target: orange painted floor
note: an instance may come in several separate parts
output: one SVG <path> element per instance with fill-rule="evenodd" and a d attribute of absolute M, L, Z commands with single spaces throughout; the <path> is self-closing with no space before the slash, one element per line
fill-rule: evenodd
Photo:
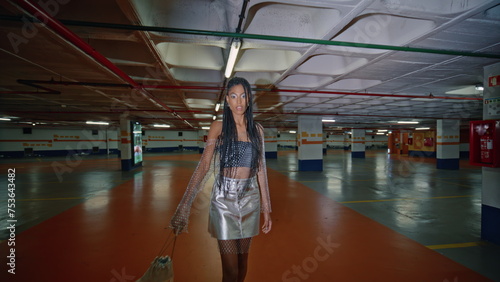
<path fill-rule="evenodd" d="M 119 172 L 119 159 L 83 159 L 70 165 L 67 159 L 43 160 L 0 164 L 5 178 L 7 168 L 16 168 L 16 197 L 15 276 L 7 272 L 7 257 L 10 253 L 8 231 L 2 229 L 0 281 L 72 281 L 134 281 L 140 277 L 161 247 L 169 231 L 165 228 L 183 193 L 200 154 L 146 155 L 143 168 L 130 172 Z M 286 173 L 296 173 L 292 160 L 296 157 L 294 152 L 279 154 L 285 164 L 269 161 L 268 176 L 271 189 L 273 229 L 270 234 L 257 236 L 252 243 L 247 281 L 475 281 L 493 281 L 484 276 L 355 210 L 305 185 L 306 181 L 298 181 Z M 178 238 L 174 260 L 175 281 L 221 281 L 220 263 L 216 243 L 207 232 L 209 186 L 195 201 L 188 233 Z M 3 228 L 7 219 L 5 208 L 1 217 Z M 7 202 L 6 189 L 3 189 L 2 206 Z M 287 166 L 286 161 L 290 161 L 287 172 L 280 171 L 280 167 Z M 325 163 L 325 171 L 320 175 L 327 176 L 329 164 Z M 66 172 L 55 168 L 59 165 L 66 166 Z M 2 180 L 3 187 L 7 187 L 6 181 Z"/>

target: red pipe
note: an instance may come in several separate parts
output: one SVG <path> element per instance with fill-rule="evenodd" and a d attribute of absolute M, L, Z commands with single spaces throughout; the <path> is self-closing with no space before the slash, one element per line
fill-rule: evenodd
<path fill-rule="evenodd" d="M 104 56 L 94 49 L 77 35 L 67 28 L 60 22 L 49 15 L 39 7 L 26 0 L 17 0 L 18 5 L 55 31 L 59 35 L 76 46 L 116 75 L 128 83 L 141 94 L 157 105 L 159 105 L 183 121 L 186 121 L 175 113 L 175 111 L 166 105 L 160 100 L 145 90 L 144 88 L 111 62 Z"/>
<path fill-rule="evenodd" d="M 17 2 L 20 6 L 39 20 L 51 28 L 64 38 L 76 46 L 110 70 L 124 80 L 135 87 L 139 86 L 136 82 L 121 70 L 118 68 L 105 57 L 94 49 L 74 33 L 68 29 L 57 20 L 53 18 L 40 8 L 26 0 L 19 0 L 15 2 Z"/>
<path fill-rule="evenodd" d="M 164 112 L 163 110 L 131 109 L 115 109 L 117 110 L 103 111 L 98 112 L 96 111 L 90 111 L 86 112 L 82 111 L 11 111 L 5 110 L 11 113 L 25 113 L 48 114 L 111 114 L 127 112 Z M 176 113 L 193 113 L 208 114 L 212 114 L 209 112 L 197 110 L 187 110 L 185 111 L 176 111 Z"/>

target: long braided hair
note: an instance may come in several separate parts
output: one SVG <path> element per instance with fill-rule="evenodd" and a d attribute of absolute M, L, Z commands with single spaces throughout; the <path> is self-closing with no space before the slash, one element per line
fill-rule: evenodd
<path fill-rule="evenodd" d="M 217 146 L 219 149 L 219 157 L 218 161 L 220 162 L 219 180 L 221 184 L 224 177 L 234 178 L 236 174 L 236 168 L 232 167 L 226 167 L 226 163 L 232 159 L 232 155 L 237 154 L 237 150 L 238 133 L 232 112 L 226 100 L 224 103 L 222 127 L 222 131 L 217 142 Z M 246 95 L 247 107 L 244 115 L 246 122 L 246 129 L 248 140 L 251 144 L 252 152 L 252 157 L 249 177 L 255 176 L 258 170 L 260 161 L 263 153 L 262 142 L 262 138 L 256 123 L 254 122 L 253 113 L 253 98 L 251 86 L 246 79 L 239 77 L 233 77 L 228 81 L 225 92 L 226 97 L 229 91 L 233 86 L 242 85 Z"/>

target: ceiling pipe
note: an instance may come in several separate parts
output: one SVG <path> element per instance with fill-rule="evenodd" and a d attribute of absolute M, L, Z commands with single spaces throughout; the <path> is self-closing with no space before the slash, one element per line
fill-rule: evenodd
<path fill-rule="evenodd" d="M 387 97 L 408 98 L 417 98 L 440 99 L 463 100 L 482 100 L 482 98 L 464 97 L 435 96 L 431 94 L 426 96 L 420 95 L 413 95 L 391 94 L 370 93 L 360 92 L 350 92 L 334 91 L 312 90 L 285 89 L 279 88 L 274 88 L 270 89 L 264 88 L 253 88 L 252 91 L 278 92 L 301 93 L 327 94 L 338 95 L 344 95 L 367 96 Z M 144 88 L 169 89 L 176 89 L 199 90 L 220 90 L 224 88 L 220 87 L 196 86 L 156 85 L 143 85 Z"/>
<path fill-rule="evenodd" d="M 326 117 L 333 116 L 340 116 L 351 117 L 349 116 L 358 117 L 369 117 L 392 118 L 403 118 L 424 119 L 443 119 L 443 117 L 431 117 L 409 116 L 396 116 L 374 115 L 352 114 L 329 113 L 306 113 L 284 112 L 262 112 L 256 111 L 255 114 L 270 115 L 303 115 L 322 116 Z M 446 117 L 446 119 L 453 119 L 464 120 L 464 118 L 458 117 Z M 333 126 L 337 123 L 332 123 Z"/>
<path fill-rule="evenodd" d="M 229 51 L 224 74 L 224 80 L 222 84 L 223 86 L 227 84 L 227 79 L 232 75 L 234 68 L 236 59 L 237 59 L 238 50 L 241 46 L 242 42 L 240 41 L 238 45 L 233 46 L 234 40 L 236 39 L 232 38 L 228 47 Z M 239 34 L 241 30 L 247 7 L 249 0 L 243 0 L 243 4 L 240 12 L 238 24 L 235 31 Z M 222 104 L 221 100 L 223 100 L 224 91 L 224 87 L 221 87 L 219 94 L 217 98 L 216 103 L 218 105 Z M 234 61 L 232 62 L 232 66 L 229 66 L 230 62 L 232 59 L 232 53 L 234 53 Z M 216 115 L 219 109 L 214 109 L 215 115 Z M 237 49 L 234 47 L 238 47 Z M 226 72 L 230 71 L 230 73 Z"/>
<path fill-rule="evenodd" d="M 329 91 L 313 90 L 307 90 L 285 89 L 259 89 L 259 91 L 264 90 L 275 92 L 280 92 L 303 93 L 329 94 L 344 95 L 367 96 L 387 97 L 410 98 L 417 98 L 440 99 L 464 100 L 482 100 L 482 98 L 462 97 L 437 96 L 430 94 L 426 96 L 418 95 L 389 94 L 371 93 L 358 92 L 354 93 L 354 92 Z"/>
<path fill-rule="evenodd" d="M 123 80 L 129 84 L 144 97 L 154 104 L 166 110 L 192 127 L 192 125 L 175 113 L 175 111 L 166 105 L 159 99 L 145 90 L 142 86 L 136 82 L 124 72 L 105 57 L 94 49 L 87 43 L 60 22 L 48 14 L 42 9 L 36 5 L 26 0 L 19 0 L 14 1 L 23 9 L 52 29 L 57 34 L 71 43 Z"/>
<path fill-rule="evenodd" d="M 0 94 L 4 95 L 13 94 L 24 94 L 31 95 L 48 94 L 60 94 L 60 92 L 58 91 L 46 91 L 42 92 L 38 91 L 0 91 Z"/>
<path fill-rule="evenodd" d="M 236 33 L 241 33 L 241 29 L 243 22 L 243 21 L 245 17 L 246 10 L 248 3 L 251 0 L 243 0 L 243 3 L 240 15 L 239 16 L 239 20 L 238 25 L 236 29 Z"/>
<path fill-rule="evenodd" d="M 286 115 L 293 115 L 298 116 L 302 115 L 323 116 L 327 117 L 328 116 L 337 117 L 335 116 L 344 117 L 348 117 L 352 116 L 357 117 L 368 117 L 391 118 L 402 118 L 425 119 L 442 119 L 443 117 L 415 116 L 396 116 L 374 115 L 352 114 L 330 113 L 306 113 L 284 112 L 269 112 L 255 111 L 254 114 L 271 115 L 279 116 Z M 10 111 L 5 111 L 5 113 L 10 114 L 56 114 L 54 115 L 63 114 L 100 114 L 98 115 L 113 114 L 123 112 L 123 110 L 117 109 L 113 111 L 103 111 L 85 111 L 87 112 L 81 111 L 16 111 L 18 110 Z M 213 113 L 210 111 L 188 110 L 182 111 L 176 111 L 176 113 L 188 113 L 209 114 Z M 129 109 L 126 111 L 135 112 L 164 112 L 161 110 L 139 109 Z M 446 117 L 446 119 L 450 119 L 467 120 L 460 117 Z M 203 120 L 212 120 L 212 118 L 201 119 L 195 118 L 185 120 L 194 120 L 198 121 Z M 337 123 L 332 123 L 332 125 L 339 124 Z M 143 119 L 148 119 L 146 118 L 140 118 Z"/>
<path fill-rule="evenodd" d="M 402 98 L 423 98 L 440 100 L 438 99 L 459 100 L 482 101 L 482 98 L 466 97 L 436 96 L 431 94 L 426 96 L 420 95 L 385 94 L 377 93 L 353 92 L 332 91 L 312 90 L 305 90 L 289 89 L 275 88 L 271 89 L 263 88 L 253 88 L 252 91 L 278 92 L 301 93 L 322 94 L 343 95 L 368 96 Z M 73 85 L 82 86 L 105 87 L 132 88 L 133 87 L 129 84 L 97 83 L 98 82 L 80 82 L 58 81 L 50 80 L 46 81 L 36 80 L 24 80 L 18 79 L 17 82 L 52 92 L 29 92 L 29 94 L 60 94 L 61 92 L 40 86 L 37 84 L 60 85 L 68 86 Z M 190 86 L 168 85 L 144 85 L 140 84 L 141 87 L 145 89 L 174 89 L 197 90 L 224 90 L 224 87 L 200 86 Z M 18 91 L 0 91 L 0 95 L 3 92 L 9 92 L 4 94 L 25 94 Z"/>
<path fill-rule="evenodd" d="M 166 112 L 163 110 L 137 109 L 116 109 L 109 111 L 24 111 L 12 110 L 14 111 L 5 110 L 6 113 L 15 114 L 27 114 L 31 113 L 36 114 L 112 114 L 121 113 L 125 111 L 132 112 Z M 184 110 L 180 111 L 176 111 L 176 113 L 192 113 L 207 114 L 211 114 L 211 112 L 196 110 Z M 195 119 L 198 120 L 200 119 Z"/>
<path fill-rule="evenodd" d="M 316 39 L 292 37 L 276 36 L 256 34 L 224 32 L 203 30 L 184 29 L 163 27 L 108 23 L 67 20 L 60 20 L 60 23 L 70 26 L 89 27 L 116 29 L 124 30 L 145 31 L 184 34 L 223 37 L 251 39 L 289 42 L 313 44 L 350 47 L 361 48 L 410 52 L 439 54 L 456 56 L 477 57 L 500 59 L 500 55 L 492 53 L 474 52 L 424 48 L 399 46 L 339 41 L 324 40 Z M 0 19 L 18 21 L 27 20 L 38 21 L 34 19 L 28 19 L 18 16 L 0 15 Z"/>
<path fill-rule="evenodd" d="M 26 80 L 18 79 L 17 82 L 23 84 L 32 86 L 34 87 L 41 88 L 43 88 L 37 84 L 41 84 L 59 85 L 68 86 L 87 86 L 100 87 L 127 88 L 131 88 L 133 87 L 129 84 L 105 83 L 95 82 L 83 82 L 63 81 L 59 81 L 51 80 L 47 81 L 35 80 Z"/>
<path fill-rule="evenodd" d="M 62 93 L 59 91 L 44 87 L 37 85 L 36 86 L 36 81 L 24 80 L 17 80 L 18 83 L 26 85 L 33 87 L 37 89 L 37 91 L 4 91 L 0 91 L 0 94 L 55 94 L 57 95 Z M 38 91 L 39 90 L 44 90 L 42 91 Z"/>

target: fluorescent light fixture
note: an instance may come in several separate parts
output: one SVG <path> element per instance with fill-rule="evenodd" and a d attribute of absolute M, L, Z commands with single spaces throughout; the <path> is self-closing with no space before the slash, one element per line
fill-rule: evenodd
<path fill-rule="evenodd" d="M 11 119 L 9 118 L 0 118 L 0 120 L 5 121 L 11 121 Z"/>
<path fill-rule="evenodd" d="M 233 41 L 231 44 L 229 55 L 226 67 L 225 73 L 225 77 L 228 78 L 231 76 L 236 60 L 241 44 L 240 40 L 233 40 Z"/>
<path fill-rule="evenodd" d="M 170 128 L 171 126 L 167 124 L 154 124 L 153 127 L 166 128 Z"/>
<path fill-rule="evenodd" d="M 476 85 L 475 88 L 475 90 L 479 91 L 483 91 L 484 89 L 484 87 L 480 85 Z"/>
<path fill-rule="evenodd" d="M 211 128 L 209 127 L 202 127 L 203 130 L 209 130 Z"/>
<path fill-rule="evenodd" d="M 291 130 L 290 132 L 289 130 L 289 133 L 294 134 L 296 134 L 296 131 Z"/>
<path fill-rule="evenodd" d="M 215 114 L 213 117 L 213 120 L 216 120 L 217 116 Z"/>
<path fill-rule="evenodd" d="M 423 127 L 419 128 L 415 128 L 415 130 L 428 130 L 431 128 L 427 127 Z"/>
<path fill-rule="evenodd" d="M 387 132 L 389 130 L 376 130 L 379 132 Z"/>
<path fill-rule="evenodd" d="M 86 124 L 99 125 L 109 125 L 109 123 L 107 122 L 98 122 L 90 121 L 86 121 Z"/>
<path fill-rule="evenodd" d="M 399 121 L 396 123 L 403 124 L 417 124 L 420 122 L 414 121 Z"/>
<path fill-rule="evenodd" d="M 322 122 L 335 122 L 335 120 L 331 119 L 322 119 Z"/>
<path fill-rule="evenodd" d="M 132 131 L 133 134 L 142 134 L 142 131 Z"/>
<path fill-rule="evenodd" d="M 220 103 L 217 103 L 215 107 L 215 112 L 219 112 L 218 111 L 220 108 Z"/>
<path fill-rule="evenodd" d="M 386 133 L 382 132 L 378 132 L 375 134 L 380 135 L 386 135 Z"/>

